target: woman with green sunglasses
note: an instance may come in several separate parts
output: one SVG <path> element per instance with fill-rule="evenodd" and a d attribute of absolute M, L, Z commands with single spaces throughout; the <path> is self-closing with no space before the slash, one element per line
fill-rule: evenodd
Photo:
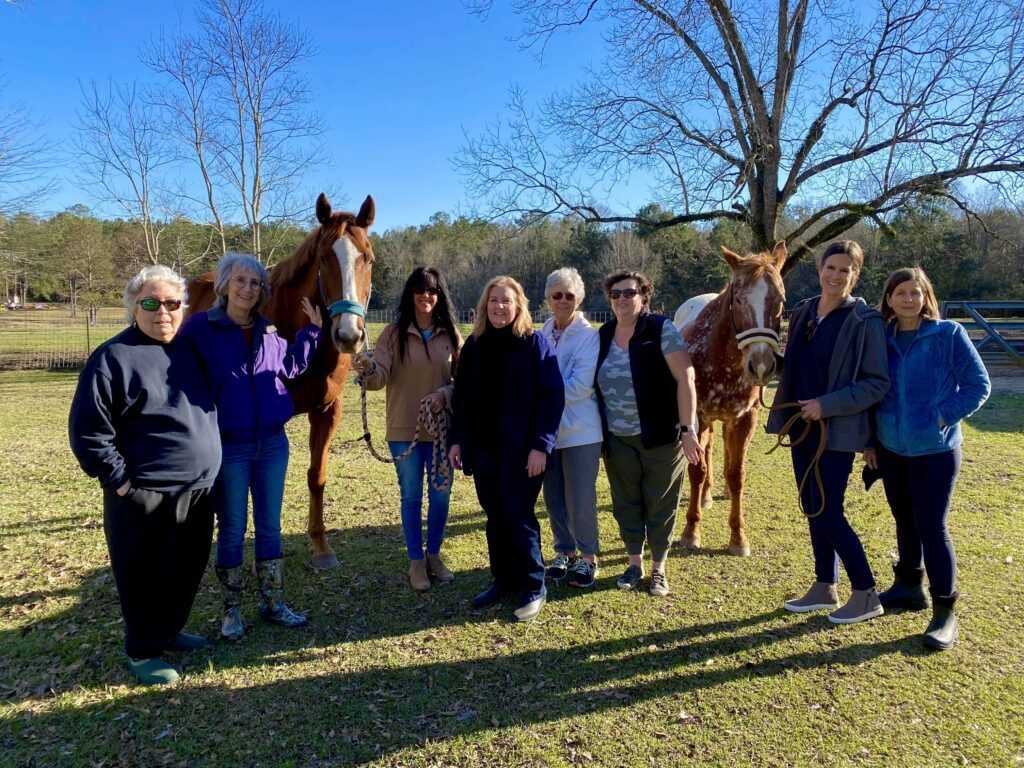
<path fill-rule="evenodd" d="M 206 639 L 183 631 L 209 557 L 213 526 L 212 487 L 221 463 L 221 448 L 213 396 L 192 345 L 178 336 L 185 309 L 185 286 L 182 278 L 166 266 L 146 267 L 128 282 L 123 297 L 131 326 L 95 350 L 81 373 L 68 420 L 71 446 L 84 471 L 103 486 L 104 530 L 125 624 L 125 645 L 131 672 L 145 685 L 177 681 L 179 673 L 162 657 L 166 651 L 185 651 L 208 646 Z"/>

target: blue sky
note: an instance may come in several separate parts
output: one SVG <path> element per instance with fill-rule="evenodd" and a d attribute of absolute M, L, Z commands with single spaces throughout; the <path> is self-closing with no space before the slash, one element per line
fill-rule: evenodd
<path fill-rule="evenodd" d="M 332 157 L 307 177 L 311 188 L 340 190 L 347 207 L 357 206 L 366 194 L 373 194 L 377 203 L 376 231 L 425 222 L 436 211 L 466 211 L 465 192 L 450 162 L 463 140 L 463 130 L 475 136 L 503 113 L 509 85 L 522 85 L 535 100 L 582 77 L 584 66 L 601 60 L 603 43 L 596 28 L 586 28 L 558 38 L 541 63 L 510 39 L 521 30 L 520 22 L 500 0 L 485 22 L 467 11 L 460 0 L 386 0 L 380 3 L 291 3 L 267 0 L 266 6 L 301 24 L 311 35 L 319 53 L 307 70 L 316 99 L 313 108 L 323 116 Z M 193 18 L 190 2 L 145 2 L 122 0 L 32 0 L 13 6 L 0 1 L 0 74 L 6 81 L 4 103 L 21 103 L 41 126 L 40 131 L 60 149 L 69 151 L 81 82 L 128 81 L 149 76 L 138 60 L 141 44 L 162 30 L 172 32 Z M 99 208 L 87 194 L 64 178 L 60 190 L 45 204 L 43 213 L 56 212 L 78 202 Z M 61 170 L 74 162 L 70 156 Z"/>

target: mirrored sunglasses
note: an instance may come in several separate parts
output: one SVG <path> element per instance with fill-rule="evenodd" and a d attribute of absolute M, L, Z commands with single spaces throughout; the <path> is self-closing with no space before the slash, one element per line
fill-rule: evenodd
<path fill-rule="evenodd" d="M 550 299 L 557 301 L 561 301 L 563 298 L 569 301 L 573 301 L 577 298 L 573 293 L 565 292 L 567 293 L 560 292 L 556 292 L 551 294 Z"/>
<path fill-rule="evenodd" d="M 162 305 L 168 312 L 174 312 L 181 308 L 183 301 L 180 299 L 170 299 L 162 301 L 154 298 L 144 298 L 137 301 L 137 304 L 144 310 L 150 312 L 157 312 Z"/>
<path fill-rule="evenodd" d="M 614 289 L 609 291 L 609 295 L 611 299 L 616 300 L 623 297 L 628 299 L 632 299 L 639 294 L 639 290 L 630 288 L 628 289 Z"/>

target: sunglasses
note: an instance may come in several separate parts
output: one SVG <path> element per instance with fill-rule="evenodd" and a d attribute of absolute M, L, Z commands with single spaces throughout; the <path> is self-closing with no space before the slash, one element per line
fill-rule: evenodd
<path fill-rule="evenodd" d="M 574 301 L 576 298 L 575 294 L 567 292 L 566 293 L 560 292 L 556 292 L 551 294 L 550 299 L 557 301 L 561 301 L 563 298 L 569 301 Z"/>
<path fill-rule="evenodd" d="M 438 288 L 432 287 L 428 287 L 426 288 L 414 289 L 412 293 L 420 295 L 437 296 L 439 292 Z"/>
<path fill-rule="evenodd" d="M 623 297 L 629 299 L 636 297 L 639 293 L 638 289 L 629 288 L 627 289 L 613 289 L 609 291 L 609 296 L 613 301 Z"/>
<path fill-rule="evenodd" d="M 144 298 L 137 301 L 137 304 L 144 310 L 150 312 L 157 312 L 162 305 L 168 312 L 173 312 L 179 310 L 184 302 L 180 299 L 170 299 L 161 301 L 154 298 Z"/>

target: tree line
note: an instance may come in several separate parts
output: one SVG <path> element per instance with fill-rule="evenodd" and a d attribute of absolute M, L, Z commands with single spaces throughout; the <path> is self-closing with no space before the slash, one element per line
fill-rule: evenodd
<path fill-rule="evenodd" d="M 602 276 L 619 269 L 642 269 L 655 283 L 654 307 L 670 313 L 689 296 L 721 290 L 728 278 L 728 268 L 719 256 L 722 245 L 744 252 L 754 238 L 741 222 L 723 221 L 704 227 L 685 224 L 662 228 L 637 223 L 609 225 L 566 217 L 527 222 L 501 223 L 440 212 L 424 224 L 371 234 L 376 258 L 371 309 L 395 308 L 407 275 L 418 265 L 434 265 L 446 274 L 457 308 L 473 307 L 485 282 L 494 274 L 510 274 L 522 282 L 534 308 L 542 312 L 546 276 L 557 267 L 572 266 L 580 271 L 588 291 L 584 309 L 607 310 L 602 290 Z M 48 218 L 23 213 L 0 217 L 0 281 L 6 302 L 17 296 L 20 302 L 61 302 L 86 310 L 117 304 L 126 279 L 151 260 L 148 240 L 158 238 L 162 261 L 190 277 L 212 269 L 223 250 L 249 251 L 253 235 L 242 225 L 216 227 L 182 218 L 153 224 L 148 229 L 137 221 L 99 219 L 81 205 Z M 862 221 L 846 234 L 863 245 L 867 259 L 857 292 L 876 302 L 886 275 L 898 266 L 920 265 L 929 273 L 941 299 L 1008 300 L 1024 297 L 1024 214 L 999 207 L 979 215 L 967 215 L 946 200 L 933 197 L 901 210 L 884 227 Z M 819 291 L 814 263 L 805 259 L 786 277 L 788 306 Z M 266 225 L 278 247 L 278 261 L 296 248 L 312 225 L 291 222 Z M 675 215 L 652 204 L 641 212 L 645 220 Z"/>

